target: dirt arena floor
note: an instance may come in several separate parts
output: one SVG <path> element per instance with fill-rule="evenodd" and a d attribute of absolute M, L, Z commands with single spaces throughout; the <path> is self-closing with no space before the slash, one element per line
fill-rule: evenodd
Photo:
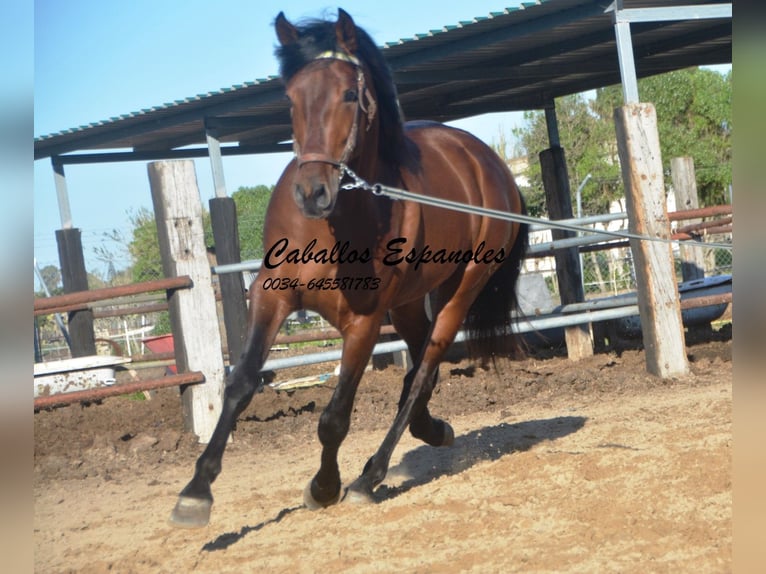
<path fill-rule="evenodd" d="M 457 437 L 452 448 L 433 449 L 405 435 L 394 454 L 388 476 L 376 492 L 376 505 L 341 504 L 315 513 L 302 508 L 302 490 L 318 467 L 317 420 L 334 387 L 332 378 L 320 386 L 286 392 L 266 389 L 242 415 L 224 459 L 224 470 L 212 487 L 215 498 L 210 526 L 196 530 L 176 529 L 167 523 L 178 492 L 187 482 L 202 447 L 183 430 L 177 389 L 159 391 L 148 400 L 118 397 L 87 405 L 76 405 L 35 413 L 34 542 L 36 571 L 45 573 L 270 572 L 289 573 L 386 572 L 622 572 L 730 572 L 732 555 L 732 361 L 731 324 L 726 324 L 710 336 L 687 341 L 692 375 L 682 380 L 663 381 L 646 374 L 644 353 L 634 347 L 600 354 L 575 364 L 559 353 L 538 353 L 504 367 L 500 374 L 463 361 L 442 364 L 438 389 L 431 402 L 433 413 L 450 421 Z M 404 371 L 393 366 L 367 373 L 359 390 L 350 433 L 341 451 L 340 466 L 346 484 L 355 478 L 378 446 L 394 415 Z M 319 365 L 318 373 L 335 366 Z"/>

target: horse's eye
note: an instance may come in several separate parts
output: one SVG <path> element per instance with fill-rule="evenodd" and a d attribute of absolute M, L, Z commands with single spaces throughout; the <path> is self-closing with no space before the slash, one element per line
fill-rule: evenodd
<path fill-rule="evenodd" d="M 348 89 L 344 94 L 344 101 L 347 102 L 356 102 L 358 99 L 357 91 L 354 89 Z"/>

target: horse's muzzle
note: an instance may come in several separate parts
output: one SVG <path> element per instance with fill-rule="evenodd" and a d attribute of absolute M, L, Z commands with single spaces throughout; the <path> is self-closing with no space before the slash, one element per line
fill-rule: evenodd
<path fill-rule="evenodd" d="M 294 195 L 296 203 L 306 217 L 311 218 L 324 218 L 328 217 L 334 208 L 335 200 L 334 194 L 326 183 L 320 180 L 311 180 L 305 184 L 296 182 L 294 190 Z"/>
<path fill-rule="evenodd" d="M 327 218 L 334 209 L 339 187 L 339 176 L 334 166 L 315 164 L 310 164 L 300 168 L 294 182 L 294 197 L 297 205 L 305 216 L 312 219 Z"/>

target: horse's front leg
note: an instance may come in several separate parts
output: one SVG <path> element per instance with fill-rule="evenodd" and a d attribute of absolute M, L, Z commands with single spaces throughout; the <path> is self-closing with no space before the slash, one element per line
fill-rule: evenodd
<path fill-rule="evenodd" d="M 293 308 L 283 300 L 264 301 L 263 299 L 274 299 L 267 294 L 261 297 L 257 295 L 250 301 L 251 325 L 246 349 L 236 367 L 230 375 L 226 383 L 221 414 L 208 445 L 196 462 L 195 471 L 192 479 L 181 492 L 171 515 L 170 522 L 177 526 L 191 528 L 205 526 L 209 521 L 213 499 L 211 491 L 211 485 L 221 471 L 221 462 L 228 438 L 238 417 L 250 402 L 255 392 L 263 386 L 263 380 L 260 371 L 267 357 L 270 348 L 282 323 Z"/>
<path fill-rule="evenodd" d="M 357 389 L 365 368 L 371 356 L 373 348 L 378 338 L 382 317 L 356 317 L 347 329 L 342 330 L 343 338 L 343 347 L 339 379 L 331 399 L 320 417 L 318 428 L 318 436 L 322 446 L 320 469 L 304 490 L 304 503 L 310 510 L 329 506 L 338 502 L 341 492 L 341 480 L 337 457 L 339 449 L 349 430 L 350 418 Z"/>

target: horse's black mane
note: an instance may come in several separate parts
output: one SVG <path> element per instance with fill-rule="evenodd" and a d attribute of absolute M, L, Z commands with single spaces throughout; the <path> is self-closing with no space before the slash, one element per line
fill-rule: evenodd
<path fill-rule="evenodd" d="M 357 42 L 357 49 L 354 55 L 368 67 L 377 97 L 378 110 L 380 115 L 379 152 L 385 161 L 393 165 L 401 164 L 401 155 L 404 149 L 403 118 L 399 107 L 397 94 L 388 65 L 380 50 L 366 32 L 357 26 L 356 30 Z M 298 33 L 298 42 L 284 46 L 278 46 L 275 51 L 279 63 L 281 76 L 286 83 L 301 69 L 323 52 L 335 50 L 341 51 L 337 44 L 335 22 L 320 20 L 305 20 L 296 26 Z"/>

